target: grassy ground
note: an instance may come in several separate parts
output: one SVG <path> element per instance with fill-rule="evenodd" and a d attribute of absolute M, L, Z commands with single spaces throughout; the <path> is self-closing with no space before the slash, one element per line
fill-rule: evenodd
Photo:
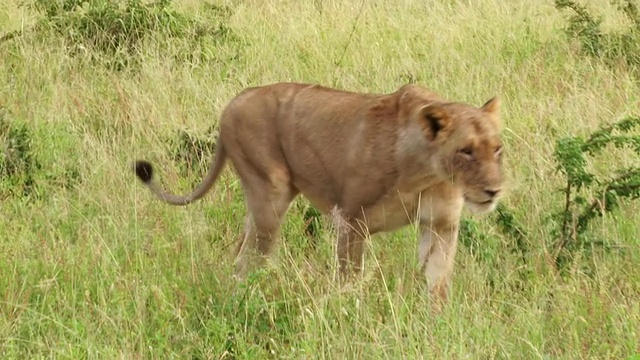
<path fill-rule="evenodd" d="M 550 265 L 552 237 L 544 217 L 561 207 L 562 195 L 555 190 L 563 184 L 552 160 L 555 138 L 593 131 L 600 122 L 640 113 L 640 85 L 621 67 L 613 68 L 581 56 L 561 32 L 567 19 L 545 0 L 426 1 L 228 1 L 233 13 L 226 23 L 234 36 L 220 42 L 208 61 L 183 62 L 184 40 L 163 40 L 163 51 L 149 43 L 135 71 L 114 71 L 89 60 L 90 50 L 76 48 L 74 57 L 58 36 L 23 35 L 0 44 L 0 130 L 5 129 L 5 150 L 13 140 L 23 144 L 17 175 L 0 181 L 0 354 L 3 359 L 45 358 L 423 358 L 622 359 L 640 352 L 640 235 L 637 204 L 625 203 L 621 210 L 595 222 L 590 232 L 619 249 L 611 252 L 595 252 L 576 260 L 568 277 L 560 277 Z M 180 141 L 180 133 L 196 136 L 206 145 L 222 107 L 243 87 L 279 81 L 307 81 L 358 91 L 390 92 L 411 79 L 430 87 L 447 98 L 480 105 L 496 93 L 502 98 L 508 194 L 504 201 L 529 231 L 527 265 L 509 250 L 511 239 L 500 234 L 489 216 L 475 220 L 483 237 L 481 256 L 468 247 L 460 247 L 451 304 L 439 318 L 431 315 L 422 280 L 416 269 L 416 241 L 414 228 L 375 237 L 367 254 L 365 279 L 340 288 L 333 283 L 332 231 L 321 231 L 315 248 L 303 232 L 305 200 L 299 200 L 289 214 L 277 263 L 240 286 L 231 280 L 230 250 L 241 228 L 245 205 L 236 176 L 229 169 L 206 200 L 182 209 L 159 204 L 135 179 L 129 164 L 138 157 L 167 162 L 160 170 L 162 182 L 175 191 L 188 191 L 203 175 L 207 160 L 188 164 L 178 156 L 194 146 Z M 29 27 L 38 16 L 11 0 L 0 5 L 0 32 Z M 617 152 L 603 155 L 593 167 L 603 170 L 637 163 L 637 156 Z M 207 19 L 211 12 L 194 0 L 177 1 L 178 10 L 198 19 Z M 588 2 L 592 8 L 615 19 L 613 9 L 605 0 Z"/>

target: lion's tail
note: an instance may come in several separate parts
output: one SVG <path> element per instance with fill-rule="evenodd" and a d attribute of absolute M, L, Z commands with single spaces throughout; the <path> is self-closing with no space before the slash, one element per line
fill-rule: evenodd
<path fill-rule="evenodd" d="M 166 202 L 173 205 L 186 205 L 203 197 L 212 187 L 219 176 L 226 163 L 227 154 L 220 138 L 218 137 L 216 153 L 215 157 L 204 179 L 191 193 L 182 196 L 169 193 L 162 189 L 153 179 L 153 166 L 149 162 L 142 160 L 135 161 L 135 172 L 138 177 L 157 197 Z"/>

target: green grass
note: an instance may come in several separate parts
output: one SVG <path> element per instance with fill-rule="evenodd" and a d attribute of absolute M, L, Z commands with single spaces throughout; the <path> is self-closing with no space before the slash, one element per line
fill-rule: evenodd
<path fill-rule="evenodd" d="M 0 115 L 5 122 L 28 126 L 36 169 L 32 188 L 24 194 L 15 179 L 0 179 L 0 356 L 4 359 L 45 358 L 332 358 L 421 358 L 623 359 L 640 352 L 640 232 L 637 203 L 626 203 L 620 210 L 592 223 L 592 234 L 616 247 L 614 252 L 594 251 L 576 259 L 569 276 L 561 277 L 551 268 L 551 236 L 544 217 L 562 206 L 561 179 L 551 158 L 557 137 L 588 133 L 601 123 L 640 113 L 640 83 L 621 66 L 616 69 L 579 54 L 562 32 L 566 18 L 547 1 L 290 1 L 228 1 L 234 12 L 227 25 L 240 40 L 220 43 L 210 61 L 180 62 L 186 39 L 149 39 L 137 70 L 116 72 L 90 61 L 88 55 L 71 56 L 58 36 L 26 34 L 0 44 Z M 182 131 L 205 138 L 225 104 L 244 87 L 280 81 L 316 82 L 356 91 L 391 92 L 411 78 L 452 100 L 481 104 L 496 93 L 502 100 L 508 193 L 504 201 L 529 231 L 527 266 L 510 250 L 512 240 L 502 235 L 488 216 L 476 220 L 487 246 L 480 256 L 469 247 L 460 246 L 451 303 L 440 316 L 433 316 L 416 260 L 416 235 L 413 227 L 372 238 L 363 279 L 341 287 L 334 282 L 333 232 L 322 231 L 315 250 L 303 230 L 304 199 L 299 200 L 289 213 L 276 263 L 241 286 L 231 279 L 231 250 L 241 230 L 245 208 L 237 177 L 228 169 L 209 197 L 184 209 L 160 204 L 135 178 L 130 166 L 137 157 L 167 164 L 158 169 L 162 183 L 174 191 L 187 191 L 205 172 L 206 160 L 191 168 L 172 160 L 177 152 L 173 143 Z M 37 16 L 12 0 L 0 6 L 0 32 L 5 33 L 30 26 Z M 596 169 L 616 168 L 638 162 L 635 155 L 616 152 L 600 156 Z M 174 6 L 192 17 L 206 19 L 207 12 L 198 1 L 181 0 Z M 588 2 L 602 13 L 616 15 L 606 0 Z"/>

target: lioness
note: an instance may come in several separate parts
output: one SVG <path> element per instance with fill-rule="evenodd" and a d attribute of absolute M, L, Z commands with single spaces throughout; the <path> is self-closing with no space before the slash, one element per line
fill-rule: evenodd
<path fill-rule="evenodd" d="M 242 276 L 273 251 L 283 217 L 293 199 L 301 192 L 324 214 L 337 208 L 347 226 L 339 232 L 337 251 L 341 273 L 361 270 L 364 242 L 367 235 L 393 230 L 415 221 L 421 226 L 419 261 L 425 273 L 430 293 L 438 299 L 446 300 L 456 252 L 459 221 L 464 203 L 474 212 L 493 211 L 502 189 L 501 164 L 502 151 L 499 120 L 499 101 L 495 96 L 479 108 L 465 104 L 447 101 L 416 85 L 405 85 L 392 94 L 364 94 L 337 90 L 316 85 L 293 83 L 279 83 L 244 90 L 231 101 L 222 113 L 216 156 L 202 183 L 189 195 L 179 196 L 165 192 L 153 179 L 152 165 L 145 161 L 136 161 L 135 173 L 159 198 L 170 204 L 185 205 L 202 197 L 211 189 L 229 157 L 238 174 L 245 193 L 248 210 L 244 234 L 236 250 L 236 274 Z"/>

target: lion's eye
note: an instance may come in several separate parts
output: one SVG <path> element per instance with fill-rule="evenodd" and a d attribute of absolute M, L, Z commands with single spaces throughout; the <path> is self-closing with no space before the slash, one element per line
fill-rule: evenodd
<path fill-rule="evenodd" d="M 460 153 L 466 157 L 471 158 L 473 155 L 473 149 L 469 147 L 465 148 L 464 148 L 460 150 L 459 149 L 459 154 Z"/>

